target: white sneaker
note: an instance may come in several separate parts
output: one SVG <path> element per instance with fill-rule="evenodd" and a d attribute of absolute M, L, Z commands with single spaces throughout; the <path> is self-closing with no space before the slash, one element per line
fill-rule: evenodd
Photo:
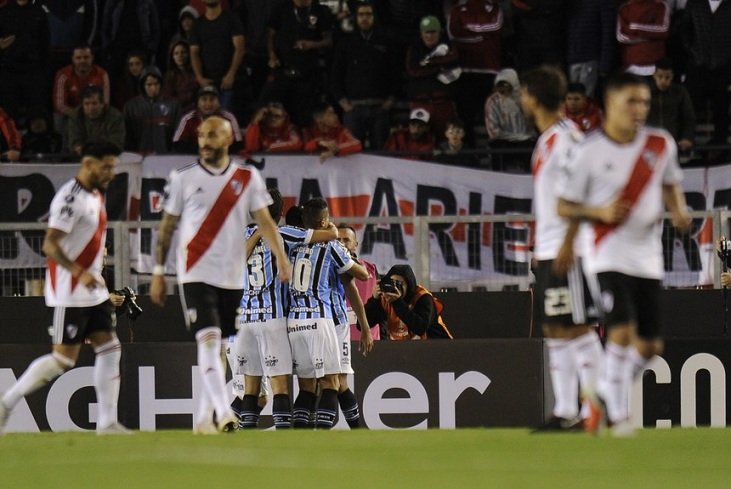
<path fill-rule="evenodd" d="M 217 428 L 212 420 L 208 420 L 198 423 L 194 424 L 193 429 L 193 433 L 197 435 L 215 435 L 219 433 Z"/>
<path fill-rule="evenodd" d="M 636 436 L 636 428 L 632 424 L 629 419 L 626 419 L 621 421 L 614 424 L 611 429 L 611 436 L 618 438 L 628 438 Z"/>
<path fill-rule="evenodd" d="M 114 422 L 104 427 L 97 427 L 96 433 L 100 436 L 113 435 L 131 435 L 133 432 L 118 422 Z"/>
<path fill-rule="evenodd" d="M 238 419 L 233 411 L 230 411 L 220 418 L 217 424 L 217 428 L 219 432 L 226 433 L 234 432 L 238 425 Z"/>
<path fill-rule="evenodd" d="M 4 404 L 0 399 L 0 437 L 4 434 L 7 423 L 10 416 L 10 411 Z"/>

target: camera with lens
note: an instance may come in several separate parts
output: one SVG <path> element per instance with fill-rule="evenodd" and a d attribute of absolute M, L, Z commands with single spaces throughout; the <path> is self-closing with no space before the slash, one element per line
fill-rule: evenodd
<path fill-rule="evenodd" d="M 390 276 L 386 276 L 381 279 L 379 286 L 381 291 L 387 293 L 396 293 L 401 292 L 397 284 Z"/>
<path fill-rule="evenodd" d="M 143 309 L 136 303 L 136 294 L 134 290 L 129 287 L 124 287 L 123 289 L 115 290 L 114 293 L 120 295 L 124 297 L 124 302 L 120 307 L 125 309 L 129 316 L 130 320 L 134 321 L 143 313 Z"/>

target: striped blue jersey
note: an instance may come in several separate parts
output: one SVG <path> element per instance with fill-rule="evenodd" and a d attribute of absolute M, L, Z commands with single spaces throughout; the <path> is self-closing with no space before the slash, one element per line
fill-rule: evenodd
<path fill-rule="evenodd" d="M 336 325 L 349 324 L 347 312 L 347 305 L 342 275 L 336 273 L 333 280 L 335 285 L 332 289 L 332 304 L 334 321 Z"/>
<path fill-rule="evenodd" d="M 291 300 L 288 318 L 301 319 L 324 318 L 335 319 L 333 303 L 333 290 L 336 286 L 335 279 L 337 275 L 348 271 L 355 263 L 346 248 L 336 240 L 323 243 L 317 243 L 306 245 L 296 245 L 292 247 L 289 253 L 293 271 L 289 289 Z"/>
<path fill-rule="evenodd" d="M 244 292 L 241 300 L 239 312 L 242 320 L 246 322 L 261 321 L 277 318 L 287 317 L 289 297 L 287 284 L 280 282 L 277 276 L 276 257 L 274 257 L 268 245 L 261 238 L 253 250 L 247 261 L 247 270 L 243 286 Z M 308 244 L 314 231 L 288 226 L 281 226 L 279 230 L 286 251 L 296 244 Z M 248 240 L 258 227 L 254 225 L 248 227 L 246 231 L 246 239 Z"/>

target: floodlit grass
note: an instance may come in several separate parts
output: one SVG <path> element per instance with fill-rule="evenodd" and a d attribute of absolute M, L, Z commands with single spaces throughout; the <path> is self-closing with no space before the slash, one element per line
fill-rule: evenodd
<path fill-rule="evenodd" d="M 591 437 L 584 434 L 532 435 L 524 429 L 463 429 L 418 431 L 246 432 L 215 436 L 195 436 L 186 431 L 164 431 L 123 436 L 98 437 L 88 433 L 9 434 L 0 438 L 0 488 L 190 488 L 420 488 L 470 489 L 475 488 L 619 488 L 623 489 L 726 488 L 731 484 L 731 432 L 727 429 L 695 429 L 643 430 L 632 438 Z"/>

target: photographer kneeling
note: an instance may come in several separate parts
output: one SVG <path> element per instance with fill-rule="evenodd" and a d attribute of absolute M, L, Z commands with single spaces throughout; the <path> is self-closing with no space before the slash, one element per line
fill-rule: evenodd
<path fill-rule="evenodd" d="M 374 287 L 373 295 L 364 306 L 369 324 L 380 324 L 382 329 L 381 334 L 382 339 L 396 340 L 443 339 L 454 339 L 444 323 L 440 315 L 442 308 L 441 303 L 425 288 L 417 284 L 413 269 L 408 265 L 394 265 Z"/>

